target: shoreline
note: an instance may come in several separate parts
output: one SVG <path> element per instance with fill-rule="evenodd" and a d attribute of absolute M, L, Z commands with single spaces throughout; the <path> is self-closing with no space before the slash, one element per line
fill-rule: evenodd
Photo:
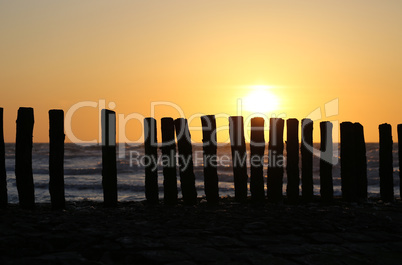
<path fill-rule="evenodd" d="M 347 205 L 351 206 L 388 205 L 402 205 L 402 198 L 398 196 L 394 196 L 394 202 L 389 203 L 382 201 L 380 195 L 368 197 L 366 201 L 362 202 L 350 202 L 344 201 L 340 195 L 333 195 L 333 202 L 323 202 L 320 195 L 314 195 L 311 202 L 304 202 L 301 196 L 299 196 L 299 200 L 295 203 L 288 202 L 287 196 L 283 194 L 283 201 L 278 203 L 270 202 L 266 199 L 262 202 L 253 202 L 250 195 L 245 202 L 237 202 L 234 196 L 228 195 L 219 197 L 219 205 L 209 204 L 208 203 L 205 195 L 197 197 L 197 205 L 185 205 L 181 196 L 177 200 L 177 205 L 164 205 L 164 198 L 160 198 L 157 204 L 148 203 L 146 199 L 130 200 L 129 201 L 123 200 L 119 200 L 117 203 L 116 209 L 123 206 L 132 205 L 132 206 L 139 205 L 146 207 L 154 207 L 158 206 L 171 207 L 183 206 L 192 207 L 196 207 L 201 205 L 211 207 L 225 206 L 229 204 L 233 204 L 255 206 L 306 206 L 310 205 L 325 206 Z M 103 200 L 81 199 L 83 200 L 66 200 L 66 211 L 70 207 L 75 205 L 86 204 L 108 209 L 113 209 L 113 207 L 103 207 Z M 45 202 L 35 202 L 35 208 L 47 208 L 51 211 L 51 201 Z M 0 208 L 0 212 L 9 209 L 19 208 L 19 203 L 9 202 L 6 208 Z M 29 209 L 24 209 L 20 208 L 20 209 L 29 211 Z"/>

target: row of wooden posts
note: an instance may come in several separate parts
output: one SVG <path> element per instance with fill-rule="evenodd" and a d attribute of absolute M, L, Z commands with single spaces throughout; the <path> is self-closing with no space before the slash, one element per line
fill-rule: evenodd
<path fill-rule="evenodd" d="M 163 167 L 164 203 L 171 205 L 177 204 L 178 196 L 176 169 L 176 135 L 179 158 L 179 170 L 183 204 L 192 205 L 197 204 L 197 195 L 193 165 L 191 137 L 186 119 L 161 118 L 162 143 L 161 148 L 162 154 L 167 160 Z M 299 202 L 299 185 L 301 181 L 301 199 L 306 202 L 313 201 L 313 153 L 311 149 L 313 142 L 313 121 L 305 118 L 301 122 L 301 175 L 299 171 L 299 121 L 295 119 L 287 119 L 287 140 L 286 144 L 287 158 L 286 168 L 287 176 L 287 186 L 286 190 L 287 200 L 291 203 Z M 359 202 L 367 200 L 367 161 L 363 127 L 360 123 L 342 122 L 340 127 L 341 137 L 341 164 L 342 198 L 349 202 Z M 264 119 L 259 117 L 251 118 L 250 160 L 251 168 L 250 183 L 251 201 L 256 202 L 264 202 L 266 197 L 270 202 L 279 202 L 283 200 L 283 180 L 284 168 L 282 163 L 269 163 L 267 171 L 267 194 L 265 194 L 264 173 L 264 154 L 265 150 L 264 127 Z M 32 108 L 19 108 L 17 122 L 15 157 L 15 171 L 19 202 L 21 208 L 34 208 L 35 202 L 32 163 L 32 155 L 34 115 Z M 49 190 L 53 209 L 61 209 L 65 207 L 64 185 L 64 110 L 49 110 Z M 105 206 L 116 206 L 118 199 L 117 190 L 116 143 L 116 116 L 114 111 L 104 109 L 101 114 L 102 118 L 102 182 Z M 235 199 L 240 202 L 247 201 L 248 185 L 247 164 L 243 163 L 247 157 L 244 130 L 243 116 L 231 116 L 229 120 L 229 130 L 231 146 L 235 193 Z M 203 135 L 205 199 L 211 204 L 218 204 L 219 198 L 217 164 L 217 146 L 216 123 L 214 115 L 201 116 Z M 149 160 L 145 168 L 145 195 L 149 203 L 159 203 L 157 163 L 157 127 L 155 118 L 144 118 L 144 139 L 145 155 Z M 390 124 L 380 124 L 379 129 L 380 143 L 379 158 L 380 196 L 386 202 L 392 202 L 394 198 L 393 183 L 392 133 Z M 333 155 L 332 122 L 320 122 L 321 145 L 320 174 L 320 193 L 322 202 L 333 201 L 332 161 Z M 284 145 L 283 137 L 284 127 L 284 119 L 271 117 L 268 148 L 270 161 L 278 161 L 283 157 Z M 3 128 L 3 109 L 0 107 L 0 206 L 4 208 L 8 204 L 5 160 L 5 150 Z M 399 165 L 402 165 L 402 144 L 399 144 Z M 398 127 L 398 140 L 402 139 L 402 123 Z"/>

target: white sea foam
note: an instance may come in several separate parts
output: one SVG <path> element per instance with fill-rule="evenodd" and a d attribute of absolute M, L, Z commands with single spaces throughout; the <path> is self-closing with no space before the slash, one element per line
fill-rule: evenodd
<path fill-rule="evenodd" d="M 65 144 L 65 192 L 67 200 L 80 200 L 85 199 L 103 201 L 101 169 L 101 146 L 86 146 L 71 144 Z M 145 200 L 145 169 L 140 165 L 130 165 L 129 156 L 117 160 L 118 180 L 118 193 L 120 201 Z M 49 178 L 48 171 L 48 155 L 49 149 L 48 144 L 35 143 L 33 147 L 33 167 L 36 202 L 50 202 L 48 187 Z M 368 179 L 368 188 L 369 196 L 379 196 L 379 148 L 378 143 L 367 143 Z M 6 161 L 9 203 L 18 203 L 14 169 L 14 162 L 15 145 L 8 143 L 6 147 Z M 234 196 L 234 190 L 232 168 L 230 162 L 218 166 L 220 196 Z M 196 178 L 196 184 L 198 196 L 204 195 L 203 165 L 202 159 L 194 159 L 194 171 Z M 397 151 L 397 144 L 394 144 L 394 186 L 395 196 L 399 196 L 399 169 Z M 341 195 L 340 163 L 333 167 L 334 195 Z M 319 158 L 314 157 L 313 163 L 314 193 L 319 196 Z M 218 147 L 218 157 L 231 157 L 231 150 L 229 145 Z M 163 178 L 162 167 L 158 166 L 158 170 L 160 193 L 160 197 L 163 198 Z M 135 151 L 144 156 L 144 146 L 127 147 L 126 152 Z M 198 145 L 193 145 L 193 152 L 202 152 L 202 147 Z M 285 170 L 283 191 L 286 192 L 286 172 Z M 177 174 L 179 190 L 180 186 L 179 174 Z M 264 174 L 267 172 L 265 167 Z"/>

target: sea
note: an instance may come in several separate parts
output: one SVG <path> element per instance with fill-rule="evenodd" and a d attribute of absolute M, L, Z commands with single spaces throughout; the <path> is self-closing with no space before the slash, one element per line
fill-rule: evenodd
<path fill-rule="evenodd" d="M 102 158 L 101 145 L 65 143 L 65 150 L 64 167 L 65 195 L 67 201 L 87 200 L 98 201 L 103 201 L 102 180 Z M 118 201 L 138 201 L 145 200 L 145 187 L 144 146 L 140 144 L 134 145 L 117 146 Z M 32 154 L 33 173 L 35 192 L 35 201 L 42 203 L 50 202 L 49 185 L 49 143 L 34 143 Z M 218 164 L 219 192 L 220 196 L 234 196 L 233 170 L 231 160 L 231 149 L 229 144 L 219 144 L 218 149 Z M 380 190 L 379 183 L 379 143 L 366 143 L 368 183 L 368 197 L 379 197 Z M 8 197 L 9 203 L 18 203 L 18 196 L 15 175 L 15 143 L 6 143 L 6 162 Z M 198 197 L 204 196 L 203 156 L 201 144 L 194 143 L 193 148 L 193 159 Z M 394 190 L 395 196 L 399 196 L 399 172 L 397 144 L 393 144 Z M 320 192 L 319 173 L 319 157 L 314 155 L 313 166 L 314 193 L 318 196 Z M 333 173 L 334 195 L 341 195 L 340 162 L 333 166 Z M 163 199 L 163 180 L 162 163 L 158 164 L 159 197 Z M 339 159 L 339 145 L 334 143 L 334 157 Z M 285 170 L 283 185 L 283 191 L 285 195 L 287 179 Z M 177 171 L 179 198 L 181 198 L 179 173 Z M 265 166 L 264 171 L 266 184 L 267 169 Z M 318 149 L 320 144 L 314 144 L 314 148 Z M 158 149 L 158 156 L 162 155 L 160 149 Z M 250 177 L 250 169 L 248 165 L 248 174 Z M 265 162 L 268 162 L 266 157 Z"/>

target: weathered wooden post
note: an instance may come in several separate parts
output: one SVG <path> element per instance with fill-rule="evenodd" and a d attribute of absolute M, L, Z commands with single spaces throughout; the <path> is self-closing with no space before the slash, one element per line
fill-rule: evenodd
<path fill-rule="evenodd" d="M 263 174 L 264 166 L 264 154 L 265 148 L 264 125 L 264 119 L 261 117 L 255 117 L 251 119 L 251 125 L 250 148 L 250 165 L 251 169 L 250 184 L 251 197 L 252 201 L 257 202 L 263 202 L 265 199 L 264 172 Z"/>
<path fill-rule="evenodd" d="M 174 122 L 176 133 L 179 155 L 179 167 L 181 187 L 183 198 L 183 203 L 187 205 L 195 205 L 197 202 L 197 192 L 195 186 L 195 177 L 193 169 L 193 162 L 192 151 L 191 136 L 188 128 L 187 119 L 181 118 L 177 118 Z"/>
<path fill-rule="evenodd" d="M 333 127 L 332 123 L 328 121 L 320 122 L 321 143 L 320 150 L 321 151 L 320 156 L 320 182 L 321 188 L 320 190 L 321 194 L 321 198 L 323 202 L 331 202 L 333 199 L 333 189 L 332 168 L 333 148 L 332 133 L 332 129 Z"/>
<path fill-rule="evenodd" d="M 363 126 L 359 123 L 354 123 L 354 130 L 356 157 L 356 166 L 355 170 L 356 180 L 356 195 L 358 202 L 362 202 L 367 200 L 367 183 L 368 185 L 367 176 L 367 164 L 366 149 Z"/>
<path fill-rule="evenodd" d="M 245 141 L 244 132 L 244 125 L 242 116 L 230 116 L 229 119 L 229 131 L 230 137 L 232 158 L 232 162 L 234 178 L 235 196 L 235 200 L 239 202 L 245 202 L 247 199 L 247 183 L 248 179 L 247 170 L 247 157 Z"/>
<path fill-rule="evenodd" d="M 379 125 L 380 146 L 379 151 L 379 159 L 380 165 L 379 169 L 380 185 L 380 191 L 381 197 L 384 202 L 393 202 L 394 198 L 393 183 L 393 160 L 392 149 L 393 145 L 392 134 L 392 128 L 390 124 L 383 124 Z"/>
<path fill-rule="evenodd" d="M 217 144 L 216 121 L 214 115 L 207 115 L 201 117 L 202 126 L 203 134 L 203 146 L 204 178 L 204 182 L 206 198 L 208 203 L 213 204 L 217 204 L 219 200 L 218 178 L 217 169 Z"/>
<path fill-rule="evenodd" d="M 280 118 L 270 118 L 269 141 L 269 145 L 268 149 L 269 155 L 268 171 L 267 184 L 267 196 L 269 201 L 275 203 L 283 201 L 283 163 L 284 165 L 283 156 L 283 151 L 284 147 L 283 138 L 284 120 Z"/>
<path fill-rule="evenodd" d="M 367 162 L 363 126 L 359 123 L 343 122 L 340 124 L 341 140 L 341 170 L 342 192 L 342 199 L 349 202 L 361 202 L 367 200 Z"/>
<path fill-rule="evenodd" d="M 399 166 L 399 170 L 400 188 L 400 196 L 402 199 L 402 124 L 398 124 L 397 128 L 398 136 L 398 154 Z"/>
<path fill-rule="evenodd" d="M 164 190 L 164 203 L 167 205 L 173 205 L 177 204 L 178 191 L 177 188 L 176 165 L 176 151 L 175 134 L 174 121 L 171 117 L 166 117 L 161 119 L 162 143 L 161 149 L 162 151 L 162 161 L 164 181 L 163 180 Z"/>
<path fill-rule="evenodd" d="M 52 209 L 56 210 L 65 209 L 65 201 L 64 178 L 64 142 L 65 138 L 64 129 L 64 110 L 50 110 L 49 113 L 49 178 L 49 193 L 50 191 Z"/>
<path fill-rule="evenodd" d="M 313 178 L 313 120 L 305 118 L 307 119 L 302 119 L 301 138 L 302 138 L 301 145 L 302 174 L 302 198 L 304 202 L 310 202 L 314 199 Z"/>
<path fill-rule="evenodd" d="M 355 159 L 357 155 L 355 148 L 354 124 L 350 122 L 342 122 L 340 125 L 340 138 L 341 142 L 340 146 L 341 168 L 341 184 L 342 196 L 343 200 L 350 202 L 356 201 L 356 195 L 357 185 L 355 171 L 356 163 Z"/>
<path fill-rule="evenodd" d="M 287 119 L 287 140 L 286 144 L 287 158 L 287 164 L 286 168 L 287 172 L 287 198 L 290 203 L 297 203 L 299 198 L 299 186 L 300 182 L 299 173 L 299 142 L 298 131 L 299 121 L 296 119 Z"/>
<path fill-rule="evenodd" d="M 101 115 L 102 131 L 102 182 L 104 197 L 104 207 L 113 207 L 117 205 L 118 196 L 117 193 L 117 177 L 116 154 L 116 117 L 115 112 L 107 109 L 102 109 Z"/>
<path fill-rule="evenodd" d="M 34 112 L 33 108 L 27 108 L 21 107 L 18 111 L 16 134 L 15 163 L 15 169 L 16 181 L 19 199 L 19 203 L 22 208 L 31 209 L 35 207 L 34 182 L 33 183 L 32 161 L 33 133 L 34 121 Z"/>
<path fill-rule="evenodd" d="M 151 204 L 156 204 L 159 202 L 158 189 L 158 185 L 157 150 L 157 129 L 156 120 L 150 117 L 144 119 L 144 144 L 146 161 L 145 170 L 145 191 L 147 202 Z"/>
<path fill-rule="evenodd" d="M 3 108 L 0 108 L 0 208 L 4 208 L 6 207 L 8 203 L 7 186 L 7 179 L 5 163 L 5 145 L 4 140 L 3 119 Z"/>

